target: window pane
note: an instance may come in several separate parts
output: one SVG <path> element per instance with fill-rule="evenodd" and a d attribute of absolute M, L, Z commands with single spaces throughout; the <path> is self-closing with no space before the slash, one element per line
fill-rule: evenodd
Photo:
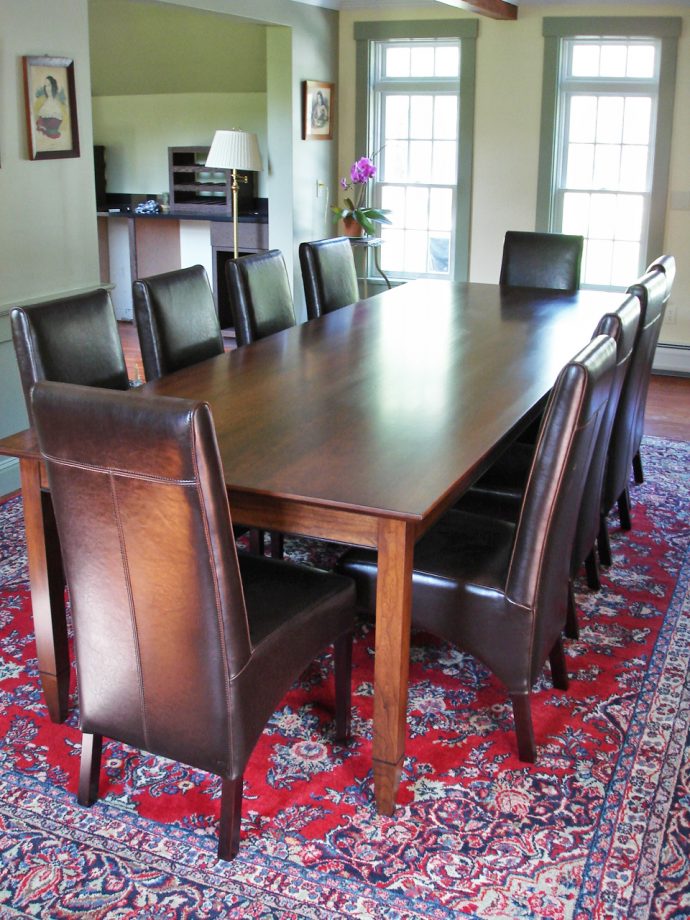
<path fill-rule="evenodd" d="M 644 191 L 647 185 L 647 174 L 648 152 L 646 147 L 638 146 L 625 146 L 622 150 L 621 158 L 620 187 L 627 190 Z"/>
<path fill-rule="evenodd" d="M 639 243 L 628 242 L 614 242 L 613 247 L 610 284 L 628 287 L 638 275 L 640 248 Z"/>
<path fill-rule="evenodd" d="M 459 76 L 459 47 L 443 46 L 436 49 L 435 66 L 435 76 Z"/>
<path fill-rule="evenodd" d="M 410 70 L 410 48 L 398 47 L 393 46 L 385 49 L 385 60 L 384 71 L 386 76 L 391 77 L 404 77 L 409 76 Z"/>
<path fill-rule="evenodd" d="M 599 72 L 599 59 L 600 55 L 598 46 L 591 44 L 574 44 L 572 51 L 572 75 L 577 77 L 598 76 Z"/>
<path fill-rule="evenodd" d="M 568 148 L 568 155 L 566 185 L 571 188 L 590 188 L 592 184 L 594 153 L 594 144 L 570 144 Z"/>
<path fill-rule="evenodd" d="M 613 243 L 607 240 L 597 240 L 589 239 L 588 243 L 584 277 L 585 283 L 589 284 L 606 286 L 610 284 Z"/>
<path fill-rule="evenodd" d="M 427 139 L 432 137 L 433 111 L 433 96 L 413 96 L 410 101 L 410 137 Z"/>
<path fill-rule="evenodd" d="M 594 142 L 596 134 L 597 108 L 597 100 L 595 96 L 573 96 L 570 101 L 569 138 L 572 142 Z"/>
<path fill-rule="evenodd" d="M 427 236 L 425 232 L 421 231 L 405 231 L 405 256 L 404 269 L 406 272 L 425 273 L 427 269 Z"/>
<path fill-rule="evenodd" d="M 431 47 L 414 47 L 411 53 L 411 63 L 410 68 L 411 76 L 418 77 L 429 77 L 434 75 L 434 49 Z"/>
<path fill-rule="evenodd" d="M 582 193 L 566 193 L 564 196 L 563 209 L 562 232 L 568 234 L 580 234 L 586 236 L 588 235 L 590 200 L 590 195 Z"/>
<path fill-rule="evenodd" d="M 457 97 L 453 95 L 439 95 L 435 97 L 434 108 L 434 137 L 441 139 L 450 139 L 455 140 L 457 136 L 457 117 L 458 113 L 457 102 Z"/>
<path fill-rule="evenodd" d="M 604 188 L 617 189 L 619 185 L 621 147 L 611 145 L 596 145 L 595 151 L 594 166 L 592 184 L 593 188 Z"/>
<path fill-rule="evenodd" d="M 589 234 L 590 238 L 606 239 L 612 239 L 614 235 L 616 211 L 616 195 L 602 194 L 592 196 L 590 212 Z"/>
<path fill-rule="evenodd" d="M 387 140 L 393 138 L 406 138 L 408 133 L 409 97 L 406 95 L 390 95 L 385 97 L 385 112 L 384 135 Z"/>
<path fill-rule="evenodd" d="M 393 225 L 402 226 L 405 218 L 405 188 L 401 186 L 395 186 L 383 185 L 381 188 L 381 207 L 392 212 L 388 215 Z"/>
<path fill-rule="evenodd" d="M 409 187 L 407 191 L 407 204 L 405 220 L 405 226 L 414 229 L 426 229 L 428 224 L 428 215 L 429 193 L 427 188 L 419 187 L 421 188 Z"/>
<path fill-rule="evenodd" d="M 615 238 L 621 240 L 632 240 L 637 241 L 641 240 L 644 202 L 642 196 L 624 195 L 618 195 L 616 205 Z"/>
<path fill-rule="evenodd" d="M 456 160 L 457 152 L 457 148 L 455 142 L 449 141 L 436 141 L 433 146 L 432 169 L 431 174 L 434 182 L 442 184 L 454 184 L 456 180 L 457 170 L 457 164 Z"/>
<path fill-rule="evenodd" d="M 450 257 L 450 234 L 443 234 L 434 233 L 429 235 L 429 263 L 428 270 L 432 272 L 446 275 L 449 273 Z"/>
<path fill-rule="evenodd" d="M 623 44 L 618 43 L 616 44 L 604 44 L 601 49 L 600 75 L 606 77 L 624 77 L 626 73 L 627 57 L 627 47 Z"/>
<path fill-rule="evenodd" d="M 433 188 L 430 190 L 429 213 L 429 226 L 437 230 L 444 230 L 451 231 L 453 223 L 453 212 L 452 214 L 453 200 L 452 192 L 450 189 Z"/>
<path fill-rule="evenodd" d="M 605 97 L 599 97 L 598 103 L 597 124 L 597 142 L 602 143 L 620 143 L 622 139 L 623 125 L 624 99 L 620 97 Z"/>
<path fill-rule="evenodd" d="M 637 78 L 653 78 L 655 71 L 656 50 L 654 45 L 645 45 L 633 44 L 628 48 L 627 76 Z"/>
<path fill-rule="evenodd" d="M 623 135 L 623 142 L 627 144 L 648 144 L 650 140 L 650 132 L 652 108 L 652 99 L 648 97 L 626 97 L 625 104 Z"/>
<path fill-rule="evenodd" d="M 381 249 L 381 263 L 384 270 L 400 270 L 404 264 L 404 247 L 405 239 L 404 230 L 386 225 L 382 225 L 381 234 L 384 244 Z"/>
<path fill-rule="evenodd" d="M 381 153 L 383 166 L 380 178 L 387 181 L 403 181 L 407 178 L 408 170 L 407 164 L 408 152 L 408 144 L 403 141 L 388 141 Z"/>
<path fill-rule="evenodd" d="M 430 182 L 432 179 L 432 143 L 429 141 L 411 141 L 409 147 L 409 179 L 414 182 Z"/>

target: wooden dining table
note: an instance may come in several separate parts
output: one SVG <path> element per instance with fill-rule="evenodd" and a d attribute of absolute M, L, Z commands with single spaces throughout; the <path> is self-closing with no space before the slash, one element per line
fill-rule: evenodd
<path fill-rule="evenodd" d="M 393 813 L 405 748 L 414 543 L 462 494 L 537 414 L 563 365 L 590 339 L 600 316 L 619 307 L 623 295 L 583 290 L 573 294 L 486 284 L 417 280 L 147 384 L 140 393 L 205 400 L 211 405 L 234 522 L 267 530 L 299 534 L 378 549 L 374 677 L 373 760 L 376 803 L 380 813 Z M 65 718 L 70 670 L 59 552 L 45 475 L 32 430 L 1 440 L 0 453 L 19 457 L 39 673 L 51 718 Z"/>

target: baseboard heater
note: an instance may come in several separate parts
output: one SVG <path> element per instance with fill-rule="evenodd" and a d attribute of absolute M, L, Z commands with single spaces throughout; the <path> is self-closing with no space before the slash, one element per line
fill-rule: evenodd
<path fill-rule="evenodd" d="M 656 349 L 653 365 L 653 372 L 656 373 L 683 376 L 690 376 L 690 346 L 686 345 L 665 344 L 660 343 Z"/>

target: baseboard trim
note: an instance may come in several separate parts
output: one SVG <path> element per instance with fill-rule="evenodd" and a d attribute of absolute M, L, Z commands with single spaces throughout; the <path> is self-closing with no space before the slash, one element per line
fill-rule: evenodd
<path fill-rule="evenodd" d="M 690 376 L 690 346 L 667 344 L 660 343 L 657 347 L 653 364 L 653 372 L 656 373 L 681 376 Z"/>
<path fill-rule="evenodd" d="M 0 497 L 4 497 L 16 491 L 20 488 L 20 479 L 19 462 L 16 458 L 8 457 L 0 457 Z"/>

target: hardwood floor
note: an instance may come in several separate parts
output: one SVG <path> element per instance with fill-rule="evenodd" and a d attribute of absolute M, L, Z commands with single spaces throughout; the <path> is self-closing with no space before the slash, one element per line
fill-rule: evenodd
<path fill-rule="evenodd" d="M 645 434 L 680 440 L 690 441 L 690 377 L 675 377 L 655 374 L 651 377 L 645 417 Z M 133 323 L 121 322 L 119 327 L 127 364 L 131 378 L 135 379 L 137 368 L 140 379 L 144 377 L 136 328 Z M 234 340 L 228 340 L 226 346 L 227 350 L 234 347 Z"/>

